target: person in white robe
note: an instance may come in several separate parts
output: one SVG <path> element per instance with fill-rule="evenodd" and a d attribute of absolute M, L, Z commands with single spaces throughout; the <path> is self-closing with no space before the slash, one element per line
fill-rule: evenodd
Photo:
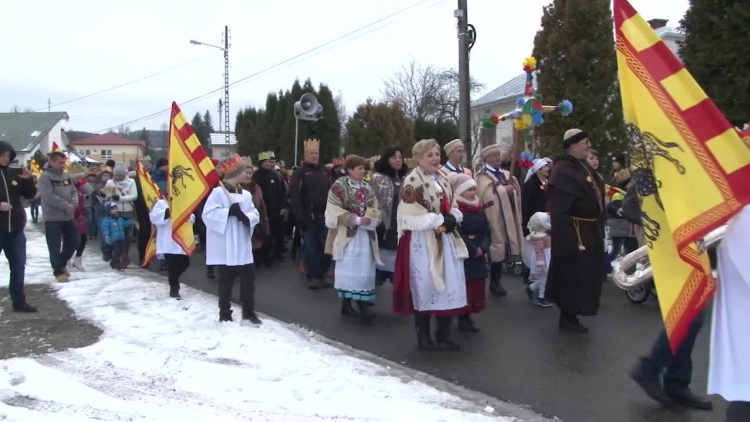
<path fill-rule="evenodd" d="M 344 166 L 347 176 L 339 177 L 329 190 L 325 215 L 325 224 L 329 228 L 325 252 L 331 255 L 336 262 L 334 276 L 334 286 L 342 300 L 341 313 L 347 316 L 358 316 L 366 323 L 376 315 L 369 309 L 374 304 L 376 295 L 375 286 L 376 264 L 380 262 L 378 246 L 375 230 L 379 222 L 379 218 L 373 215 L 378 206 L 372 186 L 363 180 L 366 174 L 365 166 L 368 162 L 362 157 L 351 155 L 346 158 Z M 356 301 L 359 310 L 353 309 L 352 300 Z"/>
<path fill-rule="evenodd" d="M 467 301 L 465 276 L 462 260 L 468 257 L 467 247 L 456 230 L 456 226 L 462 221 L 463 216 L 458 207 L 453 190 L 447 178 L 440 170 L 440 151 L 437 142 L 433 139 L 418 141 L 413 148 L 413 157 L 419 163 L 406 178 L 400 197 L 397 218 L 399 239 L 393 295 L 395 313 L 415 314 L 418 346 L 426 350 L 460 350 L 459 346 L 450 339 L 451 317 L 466 314 Z M 437 319 L 437 329 L 434 342 L 430 333 L 430 319 L 433 314 Z"/>
<path fill-rule="evenodd" d="M 750 244 L 750 206 L 746 206 L 728 225 L 726 234 L 718 248 L 718 285 L 716 297 L 714 301 L 709 364 L 708 393 L 720 395 L 729 402 L 725 422 L 743 422 L 750 421 L 750 330 L 746 327 L 750 319 Z"/>
<path fill-rule="evenodd" d="M 160 199 L 154 205 L 149 214 L 150 221 L 155 226 L 157 231 L 156 240 L 156 253 L 164 256 L 168 266 L 167 271 L 170 290 L 170 297 L 180 300 L 180 276 L 187 270 L 190 265 L 190 259 L 179 245 L 173 240 L 169 205 L 166 199 Z M 190 224 L 193 224 L 195 220 L 195 215 L 190 215 Z"/>
<path fill-rule="evenodd" d="M 242 189 L 241 185 L 250 182 L 251 178 L 242 159 L 236 154 L 218 164 L 217 169 L 224 179 L 210 192 L 203 210 L 202 216 L 206 229 L 206 265 L 216 266 L 219 288 L 219 313 L 221 322 L 232 321 L 231 298 L 235 276 L 239 277 L 241 290 L 242 318 L 254 324 L 261 324 L 254 310 L 255 273 L 252 249 L 252 233 L 254 228 L 260 221 L 259 213 L 253 203 L 252 193 Z"/>

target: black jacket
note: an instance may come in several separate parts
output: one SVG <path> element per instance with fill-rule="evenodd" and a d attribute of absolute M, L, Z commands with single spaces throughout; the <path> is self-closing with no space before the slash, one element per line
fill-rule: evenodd
<path fill-rule="evenodd" d="M 269 221 L 276 221 L 281 220 L 281 210 L 288 207 L 288 202 L 283 181 L 278 173 L 274 170 L 265 169 L 260 167 L 253 173 L 253 179 L 260 188 L 262 192 L 265 205 Z"/>
<path fill-rule="evenodd" d="M 330 181 L 329 174 L 322 166 L 304 163 L 302 167 L 298 168 L 293 174 L 291 182 L 290 191 L 291 206 L 294 214 L 295 220 L 299 225 L 305 225 L 311 221 L 323 218 L 327 203 L 328 192 L 330 188 Z"/>
<path fill-rule="evenodd" d="M 524 237 L 528 236 L 529 232 L 527 226 L 528 222 L 533 215 L 538 212 L 547 212 L 547 192 L 543 189 L 541 180 L 534 174 L 529 180 L 524 183 L 521 189 L 522 211 L 522 228 Z"/>
<path fill-rule="evenodd" d="M 21 203 L 21 197 L 28 199 L 33 199 L 36 194 L 36 187 L 32 178 L 20 178 L 20 171 L 15 171 L 7 166 L 0 166 L 0 202 L 8 202 L 12 208 L 10 211 L 0 211 L 0 233 L 6 233 L 23 230 L 26 224 L 26 213 Z M 0 153 L 10 150 L 10 160 L 11 162 L 16 158 L 16 153 L 13 148 L 8 142 L 0 141 Z"/>
<path fill-rule="evenodd" d="M 463 220 L 459 228 L 459 232 L 467 247 L 469 256 L 464 262 L 465 277 L 467 281 L 487 278 L 487 260 L 486 256 L 476 257 L 477 249 L 479 246 L 487 253 L 489 253 L 491 242 L 491 237 L 489 225 L 486 217 L 484 211 L 480 209 L 474 210 L 460 204 L 459 208 L 463 214 Z"/>

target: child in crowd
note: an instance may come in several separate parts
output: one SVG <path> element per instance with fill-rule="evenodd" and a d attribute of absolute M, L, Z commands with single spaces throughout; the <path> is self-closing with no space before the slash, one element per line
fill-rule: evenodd
<path fill-rule="evenodd" d="M 133 225 L 133 219 L 124 219 L 119 216 L 119 211 L 116 205 L 111 202 L 105 205 L 106 218 L 102 221 L 101 233 L 105 242 L 112 250 L 112 257 L 110 263 L 111 268 L 122 271 L 124 269 L 123 262 L 123 254 L 126 236 L 126 230 Z"/>
<path fill-rule="evenodd" d="M 477 186 L 475 181 L 466 174 L 451 172 L 448 177 L 453 187 L 459 208 L 463 216 L 463 220 L 458 230 L 468 249 L 469 257 L 464 260 L 464 269 L 467 288 L 467 312 L 459 317 L 458 325 L 459 331 L 475 333 L 479 331 L 470 315 L 474 313 L 478 313 L 485 308 L 486 295 L 485 290 L 485 282 L 488 275 L 487 264 L 487 256 L 491 243 L 491 235 L 489 225 L 477 194 Z"/>
<path fill-rule="evenodd" d="M 529 279 L 532 283 L 525 287 L 528 296 L 530 300 L 535 301 L 538 306 L 545 308 L 549 308 L 553 305 L 544 298 L 545 290 L 551 255 L 551 237 L 549 233 L 551 229 L 549 213 L 537 212 L 530 219 L 527 226 L 530 232 L 526 239 L 530 247 L 525 252 L 524 262 L 527 267 L 531 269 Z"/>

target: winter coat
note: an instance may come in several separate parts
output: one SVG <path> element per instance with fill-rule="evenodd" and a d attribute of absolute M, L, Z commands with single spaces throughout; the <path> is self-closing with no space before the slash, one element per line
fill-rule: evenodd
<path fill-rule="evenodd" d="M 10 211 L 0 211 L 0 233 L 6 233 L 24 230 L 26 223 L 26 213 L 24 208 L 21 203 L 21 197 L 28 199 L 33 199 L 36 194 L 36 187 L 32 178 L 20 178 L 20 172 L 11 171 L 8 166 L 0 166 L 0 202 L 8 202 L 12 207 Z M 8 142 L 0 141 L 0 152 L 10 151 L 10 158 L 11 162 L 15 159 L 16 153 L 13 148 Z"/>
<path fill-rule="evenodd" d="M 469 256 L 464 262 L 465 277 L 467 281 L 480 279 L 484 279 L 488 276 L 487 265 L 487 255 L 489 252 L 491 244 L 491 238 L 490 227 L 485 214 L 481 206 L 472 206 L 459 202 L 459 209 L 463 214 L 463 220 L 458 230 L 468 250 Z M 477 250 L 480 246 L 485 253 L 481 256 L 476 258 Z"/>
<path fill-rule="evenodd" d="M 531 216 L 538 212 L 547 212 L 547 203 L 548 197 L 546 187 L 538 177 L 535 175 L 528 179 L 524 184 L 521 191 L 522 211 L 522 226 L 523 236 L 525 237 L 529 235 L 529 230 L 527 226 Z"/>
<path fill-rule="evenodd" d="M 314 220 L 322 219 L 325 213 L 330 185 L 329 174 L 323 166 L 305 163 L 293 173 L 290 189 L 291 206 L 294 214 L 295 220 L 298 224 L 304 227 L 310 222 Z"/>
<path fill-rule="evenodd" d="M 138 192 L 135 180 L 127 176 L 123 180 L 117 181 L 113 179 L 114 183 L 117 188 L 117 194 L 119 197 L 117 201 L 113 201 L 117 206 L 119 211 L 122 213 L 135 213 L 135 201 L 138 196 Z"/>
<path fill-rule="evenodd" d="M 265 240 L 270 234 L 269 218 L 264 195 L 260 187 L 254 183 L 244 184 L 242 188 L 252 193 L 252 200 L 255 207 L 258 211 L 260 217 L 260 221 L 253 230 L 252 239 L 253 250 L 259 250 L 263 245 Z"/>
<path fill-rule="evenodd" d="M 76 183 L 76 187 L 78 194 L 78 203 L 75 210 L 74 219 L 79 235 L 83 235 L 87 234 L 87 227 L 86 196 L 86 183 Z"/>
<path fill-rule="evenodd" d="M 289 206 L 285 191 L 284 183 L 278 173 L 272 169 L 266 169 L 259 167 L 253 174 L 252 178 L 256 185 L 262 190 L 265 206 L 267 213 L 267 220 L 274 221 L 282 221 L 281 211 Z M 252 192 L 254 197 L 256 193 Z"/>
<path fill-rule="evenodd" d="M 134 220 L 130 219 L 124 219 L 121 217 L 112 217 L 109 212 L 112 207 L 112 203 L 105 206 L 106 216 L 102 222 L 101 227 L 101 234 L 105 239 L 109 238 L 109 244 L 117 242 L 123 242 L 126 237 L 126 229 L 132 226 Z"/>
<path fill-rule="evenodd" d="M 510 173 L 504 170 L 495 171 L 485 166 L 475 177 L 478 195 L 491 228 L 492 238 L 492 245 L 490 251 L 491 262 L 504 262 L 514 257 L 521 257 L 523 250 L 523 231 L 521 226 L 522 210 L 520 191 L 520 186 L 515 178 L 509 180 Z M 504 186 L 509 182 L 516 188 L 514 192 L 509 194 Z"/>
<path fill-rule="evenodd" d="M 46 222 L 55 221 L 71 221 L 75 217 L 65 211 L 69 205 L 78 206 L 78 192 L 71 177 L 66 173 L 61 170 L 57 170 L 47 167 L 39 179 L 38 184 L 41 200 L 43 217 Z"/>

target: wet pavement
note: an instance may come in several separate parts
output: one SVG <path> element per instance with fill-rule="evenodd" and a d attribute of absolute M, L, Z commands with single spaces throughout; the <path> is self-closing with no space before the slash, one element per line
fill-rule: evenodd
<path fill-rule="evenodd" d="M 288 262 L 270 268 L 260 267 L 257 273 L 256 302 L 257 310 L 284 321 L 302 326 L 337 341 L 500 399 L 529 407 L 536 412 L 568 422 L 723 422 L 726 403 L 718 396 L 712 396 L 715 407 L 713 411 L 693 410 L 678 406 L 664 407 L 650 400 L 627 376 L 627 371 L 636 361 L 637 357 L 647 352 L 662 327 L 657 301 L 653 298 L 641 305 L 631 304 L 621 290 L 611 285 L 604 286 L 599 316 L 581 319 L 592 331 L 587 335 L 560 333 L 557 328 L 558 313 L 554 308 L 543 309 L 531 304 L 524 294 L 521 279 L 506 272 L 503 281 L 510 294 L 506 298 L 488 297 L 487 309 L 474 318 L 481 332 L 477 334 L 454 333 L 454 339 L 463 346 L 461 352 L 427 352 L 417 349 L 412 318 L 391 313 L 391 284 L 379 287 L 375 310 L 378 314 L 369 327 L 339 314 L 340 304 L 334 289 L 308 290 L 294 263 Z M 708 321 L 694 349 L 693 391 L 702 394 L 706 391 L 709 327 Z M 198 251 L 191 259 L 191 267 L 182 277 L 182 283 L 213 294 L 217 294 L 216 281 L 207 278 L 202 251 Z M 235 286 L 235 301 L 239 295 L 239 287 Z"/>

